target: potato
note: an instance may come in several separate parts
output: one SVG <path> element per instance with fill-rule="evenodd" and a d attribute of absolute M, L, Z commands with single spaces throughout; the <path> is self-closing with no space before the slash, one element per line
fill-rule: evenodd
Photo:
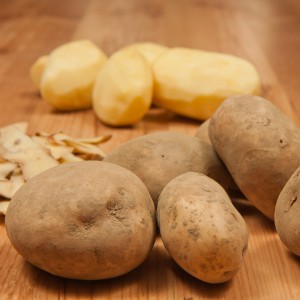
<path fill-rule="evenodd" d="M 166 47 L 155 43 L 150 42 L 146 42 L 144 43 L 138 43 L 132 44 L 122 49 L 131 50 L 135 50 L 139 52 L 146 60 L 151 66 L 157 58 L 165 51 L 169 48 Z"/>
<path fill-rule="evenodd" d="M 240 189 L 250 202 L 269 218 L 273 220 L 275 205 L 279 194 L 288 180 L 296 169 L 300 164 L 300 131 L 291 120 L 270 102 L 262 98 L 256 96 L 244 95 L 229 98 L 223 103 L 212 117 L 209 128 L 209 136 L 214 148 L 228 169 Z"/>
<path fill-rule="evenodd" d="M 86 40 L 78 40 L 62 45 L 51 52 L 43 73 L 40 86 L 41 93 L 43 98 L 56 109 L 64 111 L 83 109 L 88 108 L 92 106 L 92 90 L 96 76 L 107 59 L 105 54 L 94 44 L 90 41 Z"/>
<path fill-rule="evenodd" d="M 49 57 L 48 55 L 44 55 L 44 56 L 39 57 L 34 63 L 30 69 L 30 77 L 35 86 L 38 88 L 40 87 L 41 79 L 46 65 L 48 61 Z"/>
<path fill-rule="evenodd" d="M 251 63 L 241 58 L 226 54 L 208 52 L 182 48 L 174 48 L 164 52 L 155 62 L 153 66 L 154 84 L 154 103 L 157 105 L 179 114 L 189 117 L 201 120 L 205 120 L 209 118 L 222 102 L 227 97 L 238 94 L 255 94 L 259 93 L 260 87 L 260 80 L 256 70 Z"/>
<path fill-rule="evenodd" d="M 98 75 L 93 92 L 93 107 L 96 114 L 101 121 L 109 125 L 116 126 L 132 125 L 141 119 L 149 109 L 152 101 L 152 94 L 153 80 L 150 66 L 139 52 L 131 50 L 120 50 L 111 56 Z"/>
<path fill-rule="evenodd" d="M 203 281 L 210 283 L 221 283 L 229 280 L 239 271 L 248 243 L 248 232 L 244 220 L 232 204 L 230 199 L 223 188 L 213 180 L 202 174 L 192 172 L 188 172 L 177 177 L 168 183 L 162 192 L 159 198 L 157 210 L 157 218 L 163 243 L 171 256 L 177 263 L 181 267 L 187 272 L 193 276 Z"/>
<path fill-rule="evenodd" d="M 197 130 L 195 134 L 195 138 L 196 137 L 203 141 L 208 143 L 208 144 L 212 145 L 210 140 L 209 135 L 208 128 L 209 130 L 210 119 L 208 119 L 200 125 Z M 226 168 L 227 173 L 226 177 L 228 177 L 230 182 L 229 186 L 228 188 L 233 191 L 239 191 L 239 189 L 231 175 Z M 213 151 L 215 151 L 214 148 Z"/>
<path fill-rule="evenodd" d="M 153 200 L 156 206 L 159 195 L 164 187 L 170 180 L 183 173 L 190 171 L 201 172 L 213 178 L 219 182 L 225 187 L 229 185 L 230 178 L 227 177 L 228 173 L 223 164 L 213 150 L 212 146 L 194 137 L 186 135 L 182 133 L 172 132 L 157 132 L 132 139 L 124 143 L 105 157 L 103 160 L 120 165 L 134 172 L 145 184 L 148 189 Z"/>
<path fill-rule="evenodd" d="M 65 163 L 35 176 L 21 187 L 12 199 L 8 208 L 5 222 L 8 236 L 16 250 L 27 260 L 34 265 L 55 275 L 70 278 L 89 280 L 112 278 L 126 273 L 133 269 L 143 262 L 148 255 L 154 244 L 156 226 L 155 221 L 154 206 L 148 191 L 142 182 L 131 172 L 117 165 L 97 161 Z"/>
<path fill-rule="evenodd" d="M 195 134 L 196 137 L 199 138 L 203 141 L 207 142 L 207 143 L 211 144 L 211 142 L 209 136 L 208 130 L 210 122 L 210 119 L 208 119 L 200 125 L 197 130 Z"/>
<path fill-rule="evenodd" d="M 275 226 L 280 238 L 287 248 L 295 254 L 300 256 L 300 234 L 299 230 L 300 226 L 300 207 L 299 203 L 300 195 L 300 166 L 294 173 L 288 181 L 281 192 L 278 198 L 275 209 Z"/>

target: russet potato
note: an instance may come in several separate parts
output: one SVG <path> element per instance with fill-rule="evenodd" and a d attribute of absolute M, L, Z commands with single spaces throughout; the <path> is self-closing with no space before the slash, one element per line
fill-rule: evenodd
<path fill-rule="evenodd" d="M 154 206 L 148 191 L 145 186 L 138 177 L 128 170 L 113 164 L 97 161 L 64 163 L 34 177 L 22 186 L 13 197 L 9 206 L 5 220 L 8 237 L 18 252 L 27 260 L 34 265 L 54 275 L 70 278 L 89 280 L 111 278 L 127 273 L 139 265 L 146 259 L 154 244 L 156 228 Z"/>
<path fill-rule="evenodd" d="M 107 155 L 103 160 L 120 165 L 132 171 L 144 182 L 150 193 L 156 206 L 159 195 L 166 184 L 172 179 L 181 174 L 191 171 L 203 173 L 214 179 L 227 188 L 230 182 L 230 177 L 224 165 L 213 150 L 212 146 L 192 136 L 176 132 L 157 132 L 135 138 L 124 143 Z"/>
<path fill-rule="evenodd" d="M 223 103 L 212 117 L 209 126 L 209 135 L 213 146 L 219 156 L 225 164 L 240 189 L 250 202 L 269 218 L 274 220 L 274 212 L 277 199 L 284 186 L 293 173 L 300 166 L 300 131 L 295 124 L 274 105 L 269 101 L 260 97 L 247 95 L 242 95 L 227 99 Z"/>
<path fill-rule="evenodd" d="M 193 276 L 203 281 L 210 283 L 219 283 L 228 281 L 239 271 L 248 243 L 248 233 L 246 225 L 242 217 L 232 204 L 230 199 L 223 188 L 216 182 L 210 178 L 202 174 L 192 172 L 188 172 L 177 177 L 168 183 L 163 190 L 158 201 L 157 216 L 161 237 L 166 248 L 171 257 L 187 272 Z"/>
<path fill-rule="evenodd" d="M 298 256 L 300 256 L 300 234 L 299 230 L 300 226 L 300 175 L 300 166 L 294 173 L 288 181 L 281 192 L 278 198 L 275 209 L 275 224 L 276 230 L 280 237 L 280 238 L 289 250 Z"/>

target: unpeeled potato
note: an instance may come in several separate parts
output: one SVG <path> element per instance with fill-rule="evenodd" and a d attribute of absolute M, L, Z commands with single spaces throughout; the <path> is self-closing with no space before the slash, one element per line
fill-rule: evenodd
<path fill-rule="evenodd" d="M 239 271 L 248 243 L 248 233 L 246 224 L 242 217 L 232 204 L 230 199 L 223 188 L 216 182 L 205 175 L 193 172 L 188 172 L 177 177 L 170 181 L 164 188 L 158 200 L 157 217 L 162 240 L 168 252 L 180 267 L 193 276 L 208 283 L 219 283 L 228 281 Z"/>
<path fill-rule="evenodd" d="M 300 239 L 299 235 L 300 219 L 300 207 L 299 203 L 300 195 L 300 166 L 293 174 L 287 182 L 278 197 L 276 204 L 274 217 L 276 230 L 281 240 L 289 250 L 295 254 L 295 255 L 300 256 Z"/>
<path fill-rule="evenodd" d="M 181 48 L 174 48 L 166 51 L 158 57 L 153 66 L 154 84 L 154 103 L 157 105 L 179 114 L 189 117 L 201 120 L 205 120 L 209 118 L 222 102 L 227 97 L 238 94 L 257 94 L 260 89 L 260 80 L 257 71 L 251 63 L 241 58 L 226 54 L 217 53 Z"/>
<path fill-rule="evenodd" d="M 229 98 L 223 102 L 211 119 L 209 126 L 209 136 L 215 150 L 228 169 L 241 191 L 251 203 L 270 219 L 274 220 L 274 213 L 276 202 L 280 193 L 289 179 L 300 164 L 300 132 L 298 127 L 279 109 L 269 101 L 261 97 L 246 95 L 242 95 Z"/>
<path fill-rule="evenodd" d="M 138 51 L 124 49 L 113 54 L 101 70 L 96 80 L 93 92 L 93 107 L 96 114 L 101 121 L 109 125 L 118 126 L 130 125 L 140 120 L 148 110 L 151 104 L 152 98 L 152 94 L 153 80 L 150 66 L 142 55 Z"/>
<path fill-rule="evenodd" d="M 14 196 L 9 205 L 5 221 L 7 233 L 14 247 L 23 257 L 34 265 L 48 272 L 63 277 L 90 280 L 110 278 L 125 274 L 140 265 L 147 257 L 153 246 L 155 238 L 155 218 L 154 206 L 148 191 L 140 179 L 131 172 L 119 166 L 113 164 L 95 161 L 88 162 L 76 162 L 63 164 L 48 170 L 36 176 L 23 185 Z"/>
<path fill-rule="evenodd" d="M 86 40 L 80 40 L 68 43 L 61 46 L 52 51 L 47 62 L 41 79 L 40 88 L 42 96 L 45 100 L 55 108 L 63 111 L 83 109 L 91 107 L 92 103 L 92 92 L 93 86 L 96 76 L 107 58 L 105 54 L 94 44 L 90 41 Z"/>

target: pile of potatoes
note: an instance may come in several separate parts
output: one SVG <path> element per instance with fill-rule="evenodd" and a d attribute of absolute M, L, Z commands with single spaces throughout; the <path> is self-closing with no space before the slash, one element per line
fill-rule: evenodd
<path fill-rule="evenodd" d="M 174 132 L 159 132 L 139 137 L 126 142 L 110 153 L 101 161 L 77 162 L 68 163 L 54 167 L 32 178 L 17 191 L 8 208 L 6 222 L 7 235 L 18 252 L 31 263 L 53 274 L 69 278 L 86 279 L 100 279 L 116 277 L 126 273 L 137 267 L 147 258 L 154 244 L 157 222 L 163 243 L 169 254 L 180 267 L 193 276 L 208 283 L 219 283 L 228 281 L 240 270 L 248 244 L 248 231 L 244 220 L 232 203 L 227 191 L 234 182 L 252 204 L 270 219 L 275 218 L 276 229 L 286 246 L 296 254 L 300 256 L 300 244 L 298 236 L 300 167 L 300 131 L 281 111 L 268 101 L 259 97 L 246 95 L 230 97 L 221 104 L 210 120 L 201 126 L 194 137 Z"/>
<path fill-rule="evenodd" d="M 104 123 L 111 126 L 122 126 L 131 125 L 142 119 L 149 109 L 152 103 L 178 114 L 198 120 L 204 120 L 210 117 L 224 99 L 230 96 L 240 94 L 258 94 L 260 90 L 260 79 L 254 66 L 249 62 L 241 58 L 226 54 L 209 52 L 184 48 L 169 48 L 153 43 L 138 43 L 123 48 L 114 53 L 108 58 L 105 53 L 89 40 L 79 40 L 62 45 L 54 50 L 48 55 L 43 56 L 36 60 L 31 69 L 30 74 L 33 82 L 38 87 L 43 98 L 57 110 L 66 111 L 84 109 L 92 107 L 98 118 Z"/>

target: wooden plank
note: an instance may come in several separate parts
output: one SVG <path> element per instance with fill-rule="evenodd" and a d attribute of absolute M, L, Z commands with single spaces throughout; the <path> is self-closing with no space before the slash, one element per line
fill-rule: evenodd
<path fill-rule="evenodd" d="M 74 136 L 91 136 L 104 133 L 113 133 L 113 138 L 102 147 L 108 152 L 122 142 L 145 133 L 166 130 L 178 131 L 193 135 L 200 123 L 173 114 L 158 108 L 151 109 L 142 121 L 133 126 L 124 128 L 110 128 L 100 123 L 91 110 L 68 113 L 57 113 L 41 100 L 28 75 L 29 68 L 34 60 L 59 45 L 73 39 L 90 38 L 109 54 L 132 42 L 151 41 L 171 46 L 182 46 L 235 54 L 250 60 L 257 66 L 263 82 L 263 95 L 279 107 L 300 126 L 299 76 L 300 64 L 300 22 L 299 1 L 291 0 L 242 1 L 238 0 L 185 0 L 148 1 L 144 0 L 95 0 L 83 1 L 77 0 L 57 1 L 12 0 L 0 1 L 0 126 L 23 120 L 29 121 L 29 131 L 64 131 Z M 190 276 L 178 267 L 169 257 L 159 237 L 148 259 L 137 269 L 122 277 L 103 281 L 87 282 L 59 278 L 33 267 L 18 255 L 7 238 L 5 230 L 4 217 L 0 217 L 0 299 L 217 299 L 300 299 L 300 288 L 298 282 L 300 275 L 299 260 L 286 249 L 275 232 L 274 225 L 251 206 L 237 203 L 237 207 L 245 219 L 249 229 L 250 237 L 249 248 L 242 268 L 235 278 L 226 284 L 216 285 L 206 284 Z"/>

